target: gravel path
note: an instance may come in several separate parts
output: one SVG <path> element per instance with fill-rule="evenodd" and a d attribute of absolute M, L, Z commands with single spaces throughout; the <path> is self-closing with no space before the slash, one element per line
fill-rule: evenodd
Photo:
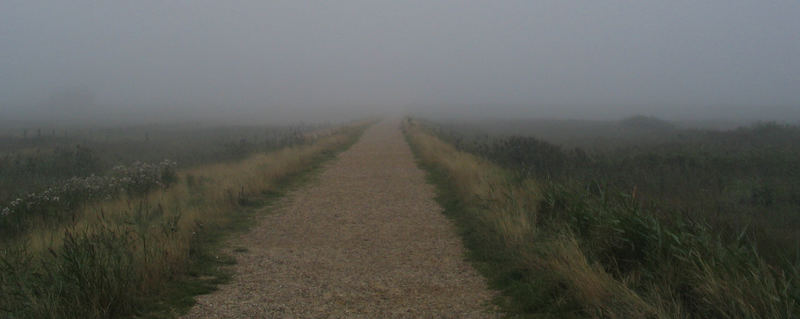
<path fill-rule="evenodd" d="M 463 260 L 463 248 L 453 226 L 441 213 L 441 209 L 433 198 L 434 188 L 425 182 L 424 173 L 415 164 L 413 156 L 398 127 L 398 121 L 386 121 L 369 128 L 360 141 L 329 164 L 315 182 L 288 195 L 275 213 L 265 216 L 253 230 L 232 240 L 231 247 L 247 247 L 247 252 L 237 254 L 238 263 L 234 268 L 236 274 L 231 283 L 221 286 L 217 292 L 197 297 L 198 304 L 184 318 L 487 318 L 493 293 L 487 289 L 484 279 Z"/>

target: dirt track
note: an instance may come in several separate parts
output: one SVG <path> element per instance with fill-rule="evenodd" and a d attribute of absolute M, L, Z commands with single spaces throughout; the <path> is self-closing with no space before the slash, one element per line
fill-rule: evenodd
<path fill-rule="evenodd" d="M 231 247 L 246 247 L 249 251 L 237 254 L 234 279 L 215 293 L 198 297 L 198 303 L 185 318 L 480 318 L 493 317 L 486 312 L 493 293 L 487 289 L 482 277 L 463 260 L 463 248 L 452 224 L 440 213 L 441 209 L 433 199 L 434 188 L 425 182 L 424 173 L 415 165 L 411 151 L 403 138 L 396 121 L 381 123 L 370 128 L 357 144 L 329 164 L 314 182 L 289 194 L 275 212 L 266 216 L 251 231 L 232 240 Z"/>

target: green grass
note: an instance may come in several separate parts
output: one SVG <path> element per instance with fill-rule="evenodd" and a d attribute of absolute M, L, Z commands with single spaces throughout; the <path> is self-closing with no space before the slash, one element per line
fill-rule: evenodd
<path fill-rule="evenodd" d="M 756 243 L 742 230 L 730 237 L 702 220 L 670 212 L 668 206 L 642 201 L 635 192 L 626 192 L 602 183 L 587 183 L 573 179 L 533 179 L 515 170 L 495 166 L 480 156 L 463 152 L 433 136 L 429 131 L 410 120 L 406 125 L 406 136 L 420 163 L 438 190 L 438 199 L 445 212 L 458 226 L 473 263 L 487 278 L 492 287 L 503 293 L 497 302 L 509 317 L 530 318 L 548 317 L 605 318 L 792 318 L 798 314 L 800 294 L 796 280 L 800 268 L 795 260 L 774 264 L 761 254 Z"/>
<path fill-rule="evenodd" d="M 99 318 L 136 317 L 173 317 L 192 306 L 195 295 L 212 291 L 219 284 L 229 279 L 229 272 L 224 268 L 236 259 L 221 252 L 228 234 L 246 231 L 258 216 L 270 210 L 264 208 L 291 189 L 311 179 L 322 164 L 357 141 L 366 126 L 360 125 L 335 131 L 311 144 L 289 148 L 266 154 L 257 154 L 237 162 L 213 164 L 180 172 L 176 185 L 138 198 L 112 200 L 84 208 L 71 223 L 38 228 L 0 246 L 0 296 L 0 314 L 13 318 Z"/>

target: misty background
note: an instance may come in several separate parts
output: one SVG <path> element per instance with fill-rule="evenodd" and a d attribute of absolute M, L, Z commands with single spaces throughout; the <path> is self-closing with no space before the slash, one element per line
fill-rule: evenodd
<path fill-rule="evenodd" d="M 5 1 L 0 2 L 0 117 L 3 123 L 39 121 L 79 122 L 220 121 L 250 123 L 333 120 L 393 112 L 429 115 L 552 118 L 615 119 L 639 113 L 674 120 L 703 119 L 800 121 L 800 2 L 796 1 L 336 1 Z"/>

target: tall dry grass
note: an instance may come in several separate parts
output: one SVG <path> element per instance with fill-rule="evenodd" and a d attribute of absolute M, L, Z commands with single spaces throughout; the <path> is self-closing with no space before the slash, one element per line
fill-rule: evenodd
<path fill-rule="evenodd" d="M 483 222 L 492 224 L 497 233 L 504 237 L 503 242 L 511 245 L 522 244 L 526 239 L 526 235 L 534 232 L 535 214 L 531 214 L 539 200 L 539 193 L 536 184 L 530 181 L 517 185 L 508 182 L 509 178 L 505 171 L 494 165 L 471 154 L 459 151 L 452 146 L 425 132 L 420 127 L 406 121 L 405 126 L 405 133 L 417 155 L 423 162 L 433 165 L 446 172 L 456 194 L 471 206 L 482 207 L 482 214 L 477 216 Z"/>
<path fill-rule="evenodd" d="M 608 194 L 599 197 L 571 191 L 568 186 L 534 180 L 501 168 L 480 157 L 460 151 L 439 139 L 423 125 L 409 118 L 403 125 L 405 134 L 416 155 L 440 190 L 439 198 L 447 214 L 459 225 L 476 266 L 505 297 L 498 302 L 513 316 L 540 317 L 653 318 L 740 318 L 791 318 L 797 314 L 796 268 L 781 270 L 768 265 L 744 244 L 726 244 L 700 226 L 671 226 L 662 224 L 650 214 L 640 210 L 633 198 Z"/>
<path fill-rule="evenodd" d="M 311 142 L 263 154 L 254 155 L 239 161 L 206 165 L 179 172 L 179 182 L 167 189 L 153 192 L 142 198 L 127 198 L 88 205 L 78 212 L 73 222 L 60 226 L 44 225 L 32 230 L 13 243 L 0 247 L 0 316 L 16 318 L 105 318 L 135 315 L 143 305 L 153 302 L 152 297 L 164 292 L 169 283 L 187 275 L 187 266 L 208 247 L 202 247 L 210 233 L 242 219 L 244 209 L 279 189 L 286 180 L 304 172 L 355 142 L 368 124 L 361 124 L 334 130 L 316 133 Z"/>
<path fill-rule="evenodd" d="M 505 301 L 506 309 L 516 313 L 536 313 L 568 316 L 587 314 L 613 318 L 637 318 L 655 314 L 655 310 L 640 299 L 637 295 L 617 282 L 598 265 L 589 263 L 577 244 L 575 238 L 567 231 L 542 237 L 541 230 L 537 228 L 537 209 L 542 196 L 538 183 L 532 180 L 515 181 L 511 173 L 489 162 L 469 153 L 459 151 L 436 137 L 412 120 L 404 123 L 404 131 L 416 155 L 427 168 L 438 171 L 439 180 L 452 190 L 457 200 L 461 202 L 454 218 L 465 230 L 468 242 L 472 243 L 473 257 L 483 266 L 484 273 L 494 284 L 496 288 L 503 289 L 512 300 Z"/>

